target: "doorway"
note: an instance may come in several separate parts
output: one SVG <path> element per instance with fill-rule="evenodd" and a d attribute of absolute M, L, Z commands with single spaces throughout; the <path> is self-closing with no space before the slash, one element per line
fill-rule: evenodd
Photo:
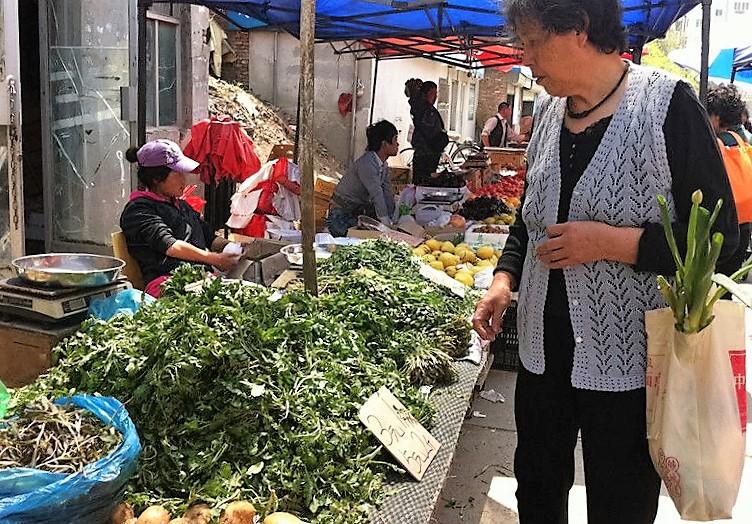
<path fill-rule="evenodd" d="M 26 227 L 25 244 L 25 254 L 39 254 L 45 252 L 45 223 L 42 138 L 41 83 L 40 67 L 39 0 L 27 0 L 18 3 L 19 15 L 19 33 L 22 97 L 23 175 L 24 214 Z"/>

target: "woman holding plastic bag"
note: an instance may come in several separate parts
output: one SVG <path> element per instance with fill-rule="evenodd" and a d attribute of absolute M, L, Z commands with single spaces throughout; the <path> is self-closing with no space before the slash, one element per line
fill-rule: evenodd
<path fill-rule="evenodd" d="M 731 200 L 731 191 L 706 113 L 689 86 L 664 73 L 624 62 L 619 55 L 625 46 L 618 0 L 565 0 L 557 2 L 507 0 L 505 15 L 524 46 L 524 61 L 547 92 L 536 103 L 535 125 L 529 146 L 525 196 L 489 290 L 477 306 L 473 324 L 483 338 L 495 337 L 513 289 L 520 289 L 517 319 L 521 365 L 516 384 L 515 410 L 518 438 L 514 467 L 518 484 L 517 499 L 521 524 L 562 524 L 567 522 L 568 495 L 574 479 L 574 450 L 581 433 L 590 524 L 641 524 L 655 521 L 661 480 L 652 464 L 646 439 L 645 376 L 647 353 L 644 312 L 665 305 L 656 285 L 657 274 L 673 274 L 676 268 L 663 232 L 655 194 L 665 194 L 669 200 L 672 225 L 681 239 L 686 236 L 693 190 L 701 188 L 710 202 Z M 733 204 L 721 209 L 716 226 L 727 238 L 719 252 L 724 264 L 736 248 L 738 228 Z"/>

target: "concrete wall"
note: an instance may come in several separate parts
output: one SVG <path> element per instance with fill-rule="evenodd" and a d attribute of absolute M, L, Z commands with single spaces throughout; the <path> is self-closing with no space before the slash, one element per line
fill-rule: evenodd
<path fill-rule="evenodd" d="M 475 86 L 477 94 L 477 79 L 468 76 L 466 71 L 457 69 L 438 62 L 426 59 L 407 59 L 403 60 L 389 60 L 380 62 L 378 71 L 374 115 L 374 121 L 385 119 L 391 121 L 400 131 L 400 149 L 409 147 L 408 134 L 412 122 L 408 100 L 404 94 L 404 83 L 411 78 L 419 78 L 425 81 L 432 81 L 441 86 L 443 78 L 447 82 L 448 89 L 446 93 L 440 92 L 437 107 L 441 113 L 451 137 L 461 140 L 473 139 L 475 135 L 475 124 L 476 102 L 470 96 L 470 85 Z M 452 91 L 455 80 L 459 89 L 456 106 L 449 103 L 453 100 Z M 455 127 L 451 128 L 451 111 L 456 111 Z M 442 100 L 449 101 L 442 104 Z"/>
<path fill-rule="evenodd" d="M 318 44 L 316 48 L 315 78 L 315 136 L 344 164 L 361 155 L 366 145 L 365 130 L 370 120 L 372 81 L 375 71 L 375 59 L 355 61 L 352 55 L 337 55 L 329 44 Z M 413 76 L 440 84 L 440 79 L 447 80 L 448 89 L 441 97 L 451 102 L 452 79 L 457 81 L 458 94 L 456 106 L 437 104 L 449 127 L 451 121 L 450 111 L 457 111 L 456 127 L 449 132 L 453 138 L 466 139 L 475 137 L 475 98 L 470 96 L 470 85 L 477 86 L 478 80 L 468 76 L 467 72 L 425 59 L 385 60 L 379 63 L 373 115 L 373 121 L 388 119 L 400 130 L 400 149 L 409 147 L 408 132 L 412 123 L 407 99 L 404 95 L 404 82 Z M 228 32 L 229 42 L 236 52 L 237 60 L 233 66 L 223 67 L 223 77 L 249 88 L 259 97 L 279 107 L 294 119 L 296 114 L 300 56 L 298 40 L 287 34 L 264 31 L 256 31 L 248 33 Z M 357 94 L 355 102 L 355 115 L 340 116 L 337 105 L 339 94 L 353 92 Z M 353 76 L 357 66 L 357 85 Z"/>
<path fill-rule="evenodd" d="M 256 95 L 280 108 L 294 120 L 297 114 L 298 96 L 298 82 L 300 71 L 300 49 L 298 40 L 290 35 L 268 31 L 255 31 L 247 34 L 229 32 L 229 41 L 238 56 L 238 60 L 228 75 L 228 79 L 234 80 L 251 89 Z M 341 93 L 352 93 L 356 63 L 351 55 L 336 55 L 328 44 L 318 44 L 315 50 L 315 123 L 314 127 L 316 138 L 325 145 L 336 158 L 346 164 L 350 155 L 353 114 L 341 115 L 338 109 L 338 99 Z M 370 105 L 370 87 L 366 81 L 370 68 L 366 62 L 358 64 L 359 71 L 364 75 L 362 94 L 355 104 L 361 108 Z M 361 109 L 356 127 L 362 127 L 362 113 Z"/>

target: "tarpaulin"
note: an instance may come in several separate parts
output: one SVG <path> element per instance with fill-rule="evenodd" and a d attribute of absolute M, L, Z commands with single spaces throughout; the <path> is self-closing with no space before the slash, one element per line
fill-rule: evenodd
<path fill-rule="evenodd" d="M 393 2 L 389 0 L 318 0 L 316 7 L 316 39 L 334 41 L 422 35 L 438 38 L 455 35 L 484 36 L 496 36 L 505 34 L 506 21 L 502 15 L 504 0 L 430 0 Z M 300 33 L 300 0 L 177 0 L 181 2 L 207 6 L 224 12 L 238 28 L 247 30 L 268 27 L 282 29 L 296 36 Z M 630 46 L 640 46 L 651 39 L 663 36 L 673 23 L 700 2 L 699 0 L 624 0 L 624 24 L 629 34 Z"/>

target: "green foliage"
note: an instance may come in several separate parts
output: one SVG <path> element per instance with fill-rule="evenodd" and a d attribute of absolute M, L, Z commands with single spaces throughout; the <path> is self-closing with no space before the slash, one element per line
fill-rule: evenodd
<path fill-rule="evenodd" d="M 262 507 L 270 495 L 279 497 L 279 507 L 320 523 L 362 523 L 369 506 L 381 502 L 385 475 L 399 470 L 357 418 L 362 403 L 383 385 L 392 390 L 423 424 L 430 424 L 435 410 L 417 385 L 453 380 L 451 357 L 467 340 L 469 328 L 465 319 L 471 310 L 470 298 L 463 301 L 419 277 L 409 249 L 387 242 L 370 243 L 340 250 L 322 270 L 322 295 L 316 299 L 298 288 L 275 302 L 266 288 L 213 280 L 195 292 L 184 293 L 185 285 L 203 276 L 187 267 L 180 269 L 161 299 L 130 317 L 118 316 L 107 322 L 91 320 L 55 350 L 60 363 L 33 385 L 15 392 L 12 411 L 40 396 L 86 392 L 113 396 L 125 403 L 144 444 L 139 470 L 132 480 L 129 498 L 138 504 L 161 503 L 175 510 L 200 500 L 219 506 L 233 499 L 248 499 Z"/>
<path fill-rule="evenodd" d="M 685 81 L 695 88 L 695 90 L 699 89 L 699 78 L 695 73 L 680 66 L 674 62 L 669 58 L 668 53 L 673 49 L 661 40 L 657 40 L 650 43 L 646 46 L 647 54 L 642 57 L 642 64 L 664 70 L 677 76 Z"/>

